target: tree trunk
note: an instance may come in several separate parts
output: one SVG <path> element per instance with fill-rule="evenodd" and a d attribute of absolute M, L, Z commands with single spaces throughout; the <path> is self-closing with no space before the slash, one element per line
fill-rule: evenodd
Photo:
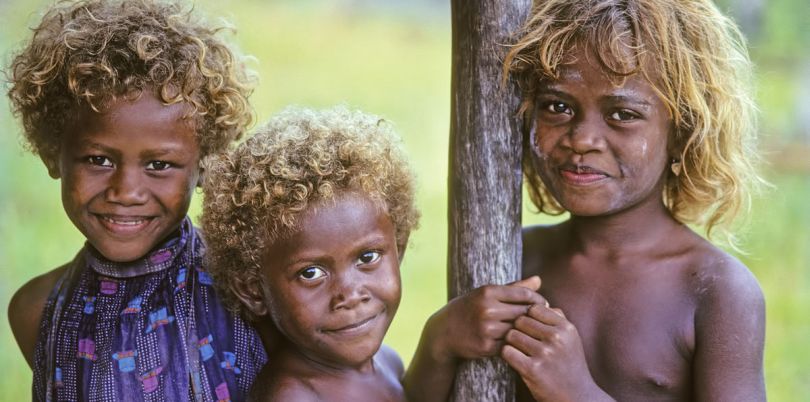
<path fill-rule="evenodd" d="M 503 284 L 519 279 L 521 259 L 521 143 L 520 124 L 516 116 L 519 101 L 515 84 L 502 85 L 501 61 L 513 39 L 509 34 L 516 32 L 527 16 L 531 5 L 530 0 L 452 0 L 452 75 L 451 128 L 450 138 L 448 294 L 452 298 L 486 284 Z M 459 402 L 482 401 L 514 401 L 514 379 L 505 363 L 497 357 L 463 363 L 455 380 L 454 400 Z"/>

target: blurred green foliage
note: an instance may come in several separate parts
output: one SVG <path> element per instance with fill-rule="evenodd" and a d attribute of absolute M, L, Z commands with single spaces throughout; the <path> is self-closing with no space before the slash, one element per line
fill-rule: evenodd
<path fill-rule="evenodd" d="M 450 92 L 450 49 L 449 2 L 432 1 L 384 3 L 340 1 L 317 1 L 199 0 L 197 7 L 210 16 L 222 17 L 236 25 L 238 33 L 232 38 L 244 52 L 256 56 L 252 66 L 260 75 L 260 84 L 252 99 L 260 122 L 289 104 L 322 107 L 340 103 L 375 113 L 393 121 L 406 146 L 418 176 L 418 203 L 423 212 L 421 228 L 415 232 L 402 268 L 404 298 L 386 341 L 408 361 L 419 337 L 422 324 L 446 300 L 447 164 Z M 810 345 L 810 319 L 810 210 L 805 206 L 810 196 L 810 175 L 772 171 L 765 172 L 776 187 L 755 202 L 744 248 L 750 253 L 740 257 L 758 276 L 766 296 L 768 319 L 766 351 L 766 380 L 771 401 L 791 401 L 810 394 Z M 12 117 L 5 96 L 0 99 L 0 234 L 0 311 L 5 312 L 12 293 L 29 279 L 69 260 L 84 241 L 62 212 L 58 182 L 50 179 L 38 158 L 23 151 L 19 123 Z M 760 96 L 766 139 L 790 138 L 791 96 L 795 89 L 794 71 L 777 60 L 798 62 L 800 53 L 810 45 L 806 16 L 810 7 L 805 0 L 768 0 L 759 41 L 751 44 L 761 70 Z M 44 0 L 3 0 L 0 4 L 0 59 L 6 67 L 13 51 L 29 34 L 28 28 L 37 23 Z M 0 323 L 0 353 L 4 362 L 4 375 L 0 377 L 0 401 L 28 400 L 31 374 L 18 350 L 5 318 Z M 526 211 L 523 218 L 526 224 L 552 220 Z M 199 200 L 195 200 L 191 215 L 199 214 Z"/>

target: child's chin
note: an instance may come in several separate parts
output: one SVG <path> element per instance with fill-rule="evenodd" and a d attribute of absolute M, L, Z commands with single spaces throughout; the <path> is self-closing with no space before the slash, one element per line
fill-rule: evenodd
<path fill-rule="evenodd" d="M 339 350 L 333 350 L 332 353 L 335 358 L 335 362 L 342 366 L 358 368 L 370 363 L 380 347 L 381 342 L 369 342 L 362 345 L 357 345 L 354 347 L 346 347 Z"/>
<path fill-rule="evenodd" d="M 145 245 L 137 247 L 130 244 L 116 246 L 115 244 L 98 244 L 100 245 L 93 244 L 96 250 L 107 260 L 118 263 L 128 263 L 133 262 L 142 258 L 149 253 L 151 247 Z"/>

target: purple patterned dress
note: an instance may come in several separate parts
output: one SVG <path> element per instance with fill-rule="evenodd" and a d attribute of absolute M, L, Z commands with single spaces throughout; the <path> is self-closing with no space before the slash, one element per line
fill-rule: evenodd
<path fill-rule="evenodd" d="M 211 278 L 201 267 L 205 244 L 187 217 L 178 233 L 141 260 L 124 264 L 108 261 L 86 244 L 57 283 L 45 306 L 35 353 L 33 399 L 39 401 L 243 401 L 254 379 L 268 358 L 256 331 L 226 310 L 213 290 Z"/>

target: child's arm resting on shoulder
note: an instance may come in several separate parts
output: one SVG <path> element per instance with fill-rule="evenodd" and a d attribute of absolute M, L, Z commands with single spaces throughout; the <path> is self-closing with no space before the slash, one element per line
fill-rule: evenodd
<path fill-rule="evenodd" d="M 526 313 L 529 307 L 535 304 L 545 305 L 546 301 L 537 291 L 541 285 L 538 277 L 531 277 L 508 285 L 490 285 L 481 287 L 454 299 L 430 317 L 425 326 L 417 349 L 405 375 L 404 386 L 408 401 L 447 401 L 454 380 L 456 369 L 460 359 L 471 359 L 498 355 L 503 345 L 503 339 L 508 330 L 513 327 L 514 320 Z"/>
<path fill-rule="evenodd" d="M 695 318 L 695 351 L 693 359 L 694 396 L 696 401 L 766 401 L 763 368 L 763 355 L 765 331 L 765 308 L 763 294 L 755 278 L 742 263 L 730 258 L 720 266 L 711 268 L 711 272 L 703 280 L 703 292 L 700 296 Z"/>
<path fill-rule="evenodd" d="M 34 353 L 39 333 L 40 322 L 45 304 L 54 286 L 68 267 L 65 265 L 32 279 L 15 292 L 9 303 L 8 312 L 8 317 L 11 329 L 16 341 L 30 368 L 33 368 Z"/>
<path fill-rule="evenodd" d="M 506 345 L 502 348 L 501 356 L 523 379 L 534 399 L 543 400 L 614 401 L 595 382 L 590 374 L 581 341 L 576 328 L 564 315 L 561 310 L 542 305 L 535 305 L 530 308 L 526 315 L 518 318 L 515 322 L 515 327 L 506 334 Z"/>

